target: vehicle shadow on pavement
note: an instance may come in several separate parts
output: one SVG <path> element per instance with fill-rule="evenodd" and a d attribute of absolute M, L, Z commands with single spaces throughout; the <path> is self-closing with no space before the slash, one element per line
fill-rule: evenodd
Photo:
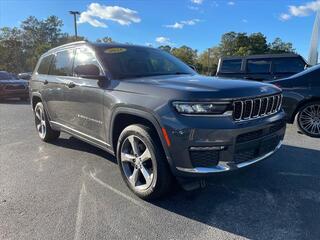
<path fill-rule="evenodd" d="M 319 223 L 320 219 L 320 151 L 284 145 L 278 152 L 269 159 L 250 168 L 222 176 L 216 176 L 208 181 L 208 186 L 203 190 L 191 193 L 181 191 L 166 198 L 153 203 L 157 206 L 180 215 L 222 230 L 251 239 L 319 239 L 320 235 Z"/>
<path fill-rule="evenodd" d="M 107 152 L 97 147 L 91 145 L 74 137 L 70 136 L 66 137 L 68 138 L 59 138 L 53 142 L 50 143 L 52 144 L 61 147 L 80 151 L 85 152 L 99 156 L 108 160 L 113 163 L 117 164 L 117 162 L 116 158 Z"/>

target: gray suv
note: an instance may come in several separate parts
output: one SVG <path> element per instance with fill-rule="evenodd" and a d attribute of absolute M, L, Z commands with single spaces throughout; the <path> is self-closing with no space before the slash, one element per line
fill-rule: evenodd
<path fill-rule="evenodd" d="M 77 42 L 58 47 L 47 52 L 41 56 L 30 81 L 30 93 L 36 128 L 41 139 L 46 142 L 52 141 L 59 137 L 60 132 L 64 132 L 103 149 L 116 156 L 122 177 L 127 185 L 135 194 L 144 199 L 156 198 L 168 192 L 175 178 L 184 183 L 189 183 L 185 179 L 195 182 L 212 175 L 237 169 L 253 164 L 271 155 L 280 147 L 285 131 L 284 113 L 281 108 L 282 97 L 280 89 L 272 85 L 256 82 L 226 80 L 222 81 L 214 78 L 199 75 L 190 67 L 171 55 L 158 49 L 130 45 Z"/>

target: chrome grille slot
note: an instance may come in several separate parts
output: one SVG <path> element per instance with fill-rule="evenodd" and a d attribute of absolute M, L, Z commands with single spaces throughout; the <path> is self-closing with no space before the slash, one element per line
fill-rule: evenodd
<path fill-rule="evenodd" d="M 268 103 L 266 113 L 268 115 L 271 113 L 274 101 L 274 97 L 273 96 L 268 98 Z"/>
<path fill-rule="evenodd" d="M 244 108 L 243 119 L 249 119 L 251 117 L 253 106 L 252 100 L 246 100 L 244 106 L 245 106 Z"/>
<path fill-rule="evenodd" d="M 262 102 L 261 111 L 260 110 L 259 116 L 266 114 L 266 112 L 268 100 L 267 98 L 262 98 Z"/>
<path fill-rule="evenodd" d="M 275 96 L 274 99 L 274 104 L 273 104 L 271 112 L 274 113 L 277 109 L 278 104 L 279 102 L 280 96 Z"/>
<path fill-rule="evenodd" d="M 234 120 L 237 121 L 248 120 L 273 114 L 277 112 L 281 109 L 282 97 L 283 96 L 279 94 L 277 95 L 273 95 L 271 96 L 248 99 L 236 101 L 233 104 L 234 111 L 233 112 Z"/>
<path fill-rule="evenodd" d="M 253 107 L 252 116 L 253 118 L 258 117 L 260 112 L 261 106 L 261 99 L 259 98 L 260 99 L 255 99 L 253 102 Z"/>

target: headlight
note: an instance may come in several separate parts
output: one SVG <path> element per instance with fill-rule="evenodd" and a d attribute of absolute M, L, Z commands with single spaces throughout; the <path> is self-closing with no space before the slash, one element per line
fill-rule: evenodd
<path fill-rule="evenodd" d="M 230 104 L 228 103 L 221 103 L 201 102 L 173 102 L 173 105 L 177 111 L 178 112 L 184 114 L 204 114 L 204 115 L 209 114 L 216 115 L 225 113 L 228 109 L 229 111 Z"/>

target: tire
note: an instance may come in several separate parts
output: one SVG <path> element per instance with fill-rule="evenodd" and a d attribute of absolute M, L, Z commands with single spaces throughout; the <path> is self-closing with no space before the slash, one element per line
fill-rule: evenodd
<path fill-rule="evenodd" d="M 40 103 L 37 103 L 34 110 L 35 118 L 35 123 L 36 129 L 41 140 L 45 142 L 49 142 L 54 140 L 58 138 L 60 136 L 60 132 L 52 129 L 49 123 L 48 118 L 43 105 L 42 102 L 38 102 Z"/>
<path fill-rule="evenodd" d="M 299 130 L 305 134 L 306 135 L 311 137 L 320 138 L 320 101 L 313 101 L 315 102 L 310 102 L 301 107 L 299 110 L 297 118 L 297 123 Z"/>
<path fill-rule="evenodd" d="M 173 179 L 163 150 L 156 134 L 149 128 L 143 125 L 130 125 L 123 130 L 119 137 L 117 147 L 117 159 L 121 174 L 128 188 L 139 197 L 145 200 L 150 200 L 158 198 L 169 192 L 172 185 Z"/>

